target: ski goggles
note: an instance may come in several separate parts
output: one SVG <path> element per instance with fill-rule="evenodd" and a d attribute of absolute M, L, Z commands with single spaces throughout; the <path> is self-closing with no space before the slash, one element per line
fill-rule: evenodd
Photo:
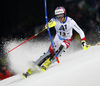
<path fill-rule="evenodd" d="M 64 16 L 64 14 L 61 14 L 56 16 L 57 18 L 57 19 L 65 17 Z"/>

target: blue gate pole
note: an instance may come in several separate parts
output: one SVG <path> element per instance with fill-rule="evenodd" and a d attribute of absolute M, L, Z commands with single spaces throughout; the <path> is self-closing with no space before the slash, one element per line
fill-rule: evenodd
<path fill-rule="evenodd" d="M 58 59 L 56 51 L 54 50 L 54 46 L 50 32 L 48 24 L 47 11 L 46 0 L 44 0 L 45 8 L 45 16 L 47 27 L 48 32 L 52 46 L 56 57 L 57 62 L 59 63 L 59 59 Z"/>

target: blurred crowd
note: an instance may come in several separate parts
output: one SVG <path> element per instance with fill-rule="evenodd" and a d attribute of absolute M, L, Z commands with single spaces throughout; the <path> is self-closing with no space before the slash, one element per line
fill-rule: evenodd
<path fill-rule="evenodd" d="M 0 80 L 1 80 L 11 77 L 12 75 L 7 66 L 5 62 L 6 61 L 4 57 L 0 58 Z"/>
<path fill-rule="evenodd" d="M 59 0 L 61 1 L 53 0 L 48 0 L 47 5 L 48 3 L 48 17 L 49 19 L 53 17 L 54 17 L 54 11 L 57 6 L 62 6 L 66 8 L 66 15 L 74 19 L 81 28 L 82 28 L 86 35 L 86 39 L 88 43 L 93 44 L 95 42 L 96 42 L 100 41 L 100 0 Z M 44 9 L 42 9 L 38 12 L 41 12 L 36 14 L 37 15 L 42 14 L 42 16 L 35 17 L 35 15 L 30 15 L 26 17 L 28 18 L 26 18 L 20 22 L 20 21 L 15 22 L 16 24 L 13 25 L 9 23 L 9 21 L 8 20 L 9 27 L 7 27 L 7 20 L 6 22 L 4 32 L 4 34 L 0 34 L 0 50 L 2 50 L 2 42 L 4 38 L 8 39 L 9 41 L 9 38 L 18 38 L 16 39 L 24 38 L 28 38 L 32 36 L 36 33 L 37 33 L 43 29 L 45 24 Z M 1 73 L 5 75 L 8 73 L 8 77 L 12 75 L 10 73 L 5 70 L 7 70 L 5 65 L 2 65 L 1 60 L 0 62 L 0 75 Z M 48 31 L 44 32 L 40 34 L 39 34 L 38 38 L 41 37 L 45 38 L 47 35 L 48 33 L 46 32 Z M 51 31 L 52 35 L 56 34 L 55 33 L 55 31 L 53 28 Z M 29 6 L 29 4 L 30 3 L 25 3 L 28 4 L 28 8 L 32 6 Z M 32 9 L 31 12 L 34 9 L 30 8 L 28 9 Z M 23 8 L 25 10 L 26 10 L 24 6 Z M 21 6 L 20 4 L 20 8 L 21 10 Z M 25 16 L 23 15 L 19 17 Z M 22 14 L 20 13 L 19 13 L 20 15 Z M 74 35 L 76 34 L 75 32 Z M 35 11 L 37 11 L 36 9 Z M 15 21 L 11 21 L 13 22 Z M 3 73 L 2 71 L 3 69 Z M 36 27 L 37 26 L 39 27 Z M 1 56 L 0 58 L 1 59 Z"/>

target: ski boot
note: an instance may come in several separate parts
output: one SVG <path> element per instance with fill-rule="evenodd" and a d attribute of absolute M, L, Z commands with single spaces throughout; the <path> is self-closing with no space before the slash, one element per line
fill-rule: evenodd
<path fill-rule="evenodd" d="M 26 78 L 33 73 L 33 70 L 30 68 L 29 68 L 26 73 L 21 74 L 25 77 L 23 78 Z"/>
<path fill-rule="evenodd" d="M 46 69 L 53 63 L 49 60 L 51 59 L 49 57 L 42 65 L 41 67 L 40 67 L 42 71 L 46 71 Z"/>

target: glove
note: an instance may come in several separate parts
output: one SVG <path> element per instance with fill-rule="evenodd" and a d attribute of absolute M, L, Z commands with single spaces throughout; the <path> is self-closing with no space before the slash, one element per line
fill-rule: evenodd
<path fill-rule="evenodd" d="M 84 50 L 86 50 L 91 46 L 87 44 L 86 41 L 82 41 L 81 44 L 82 42 L 82 46 Z"/>

